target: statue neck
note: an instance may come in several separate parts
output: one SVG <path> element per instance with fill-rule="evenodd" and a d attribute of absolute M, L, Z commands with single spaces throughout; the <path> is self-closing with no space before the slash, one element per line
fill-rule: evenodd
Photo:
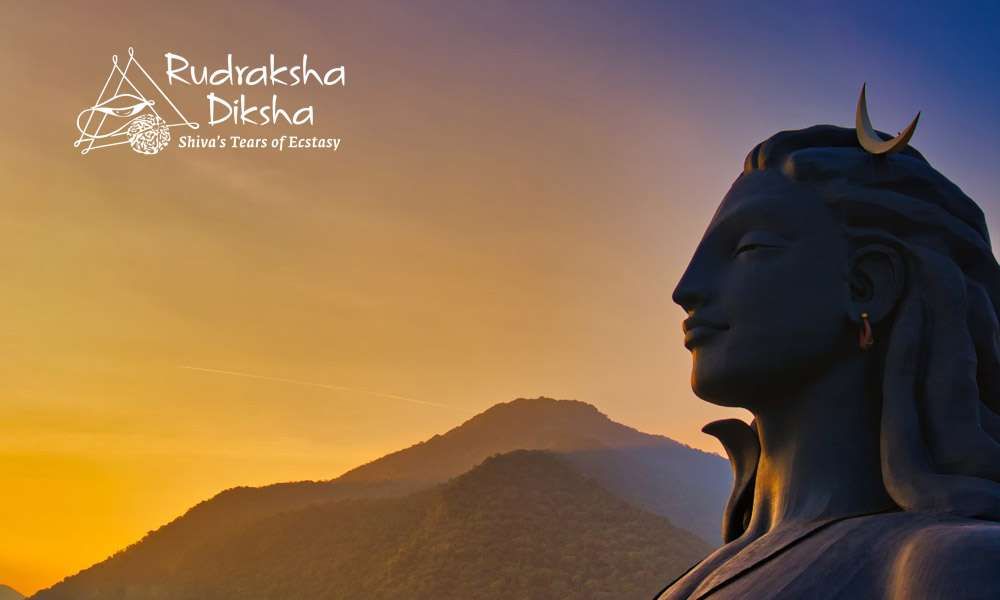
<path fill-rule="evenodd" d="M 755 412 L 761 447 L 749 533 L 755 537 L 786 523 L 802 523 L 821 519 L 842 517 L 890 509 L 895 506 L 883 484 L 880 465 L 879 426 L 881 399 L 879 375 L 867 356 L 859 353 L 825 371 L 822 376 L 787 397 L 773 398 L 769 405 Z"/>

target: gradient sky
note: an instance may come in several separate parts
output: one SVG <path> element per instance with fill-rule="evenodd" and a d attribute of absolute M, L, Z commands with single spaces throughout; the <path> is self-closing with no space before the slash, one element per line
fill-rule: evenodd
<path fill-rule="evenodd" d="M 102 559 L 225 487 L 332 477 L 355 465 L 437 434 L 501 400 L 542 395 L 592 402 L 615 420 L 715 452 L 719 448 L 698 430 L 708 420 L 736 414 L 702 404 L 688 389 L 690 357 L 681 344 L 681 311 L 669 297 L 708 220 L 754 144 L 778 130 L 824 123 L 851 126 L 860 83 L 867 81 L 873 123 L 894 132 L 923 110 L 913 145 L 982 205 L 996 236 L 1000 122 L 1000 19 L 992 2 L 945 10 L 936 3 L 687 3 L 544 3 L 234 3 L 228 6 L 137 1 L 111 9 L 79 3 L 7 2 L 4 19 L 0 219 L 4 359 L 0 371 L 0 581 L 29 593 Z M 261 62 L 271 51 L 292 62 L 305 51 L 317 65 L 347 65 L 346 89 L 281 92 L 290 105 L 315 103 L 317 124 L 308 134 L 344 138 L 340 151 L 288 153 L 167 150 L 149 159 L 119 147 L 82 156 L 73 146 L 75 114 L 94 100 L 115 55 L 131 47 L 162 85 L 165 52 L 180 53 L 196 64 L 221 65 L 228 50 L 242 63 Z M 167 90 L 194 120 L 206 121 L 204 88 Z M 287 127 L 241 128 L 223 132 L 267 136 L 296 132 Z M 270 90 L 246 91 L 264 101 Z"/>

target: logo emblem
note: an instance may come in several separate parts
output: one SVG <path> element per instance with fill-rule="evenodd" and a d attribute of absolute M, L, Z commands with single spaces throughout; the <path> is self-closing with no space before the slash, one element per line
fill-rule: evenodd
<path fill-rule="evenodd" d="M 170 128 L 182 126 L 198 130 L 199 124 L 188 120 L 136 59 L 134 49 L 130 47 L 128 51 L 129 58 L 124 68 L 120 67 L 117 54 L 112 57 L 112 68 L 94 104 L 77 114 L 76 126 L 81 136 L 73 143 L 85 155 L 95 149 L 127 144 L 137 153 L 145 155 L 155 155 L 169 145 L 171 139 Z"/>

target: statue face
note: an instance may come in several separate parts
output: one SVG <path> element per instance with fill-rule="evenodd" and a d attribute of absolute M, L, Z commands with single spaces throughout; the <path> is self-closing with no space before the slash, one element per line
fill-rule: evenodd
<path fill-rule="evenodd" d="M 849 319 L 848 246 L 842 228 L 818 194 L 807 186 L 789 180 L 779 173 L 769 170 L 744 175 L 734 184 L 721 203 L 672 297 L 686 311 L 684 344 L 693 355 L 692 388 L 703 400 L 722 405 L 760 409 L 797 390 L 852 351 L 856 352 L 856 329 Z"/>

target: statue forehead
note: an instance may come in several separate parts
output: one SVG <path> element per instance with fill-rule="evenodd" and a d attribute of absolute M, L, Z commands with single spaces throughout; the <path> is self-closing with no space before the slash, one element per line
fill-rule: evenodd
<path fill-rule="evenodd" d="M 832 218 L 819 195 L 808 186 L 791 180 L 779 172 L 771 169 L 744 174 L 736 180 L 720 204 L 710 223 L 710 229 L 724 222 L 763 218 L 772 219 L 777 222 L 796 222 L 806 218 L 813 225 L 820 225 Z"/>

